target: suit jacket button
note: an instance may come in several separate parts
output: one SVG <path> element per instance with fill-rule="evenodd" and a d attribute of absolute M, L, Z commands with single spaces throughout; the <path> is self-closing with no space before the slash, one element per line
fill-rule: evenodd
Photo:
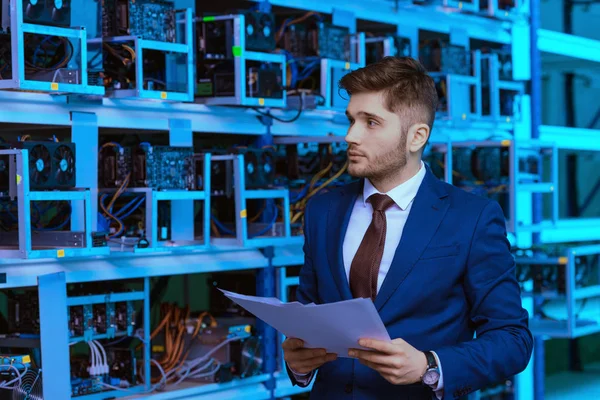
<path fill-rule="evenodd" d="M 345 393 L 351 393 L 353 389 L 352 384 L 348 384 L 346 385 L 345 386 L 345 390 L 344 388 Z"/>

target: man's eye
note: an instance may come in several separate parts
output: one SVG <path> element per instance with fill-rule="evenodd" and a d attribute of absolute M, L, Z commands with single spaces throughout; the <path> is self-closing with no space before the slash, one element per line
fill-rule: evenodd
<path fill-rule="evenodd" d="M 372 120 L 368 120 L 368 124 L 369 126 L 373 126 L 377 125 L 377 121 L 370 119 Z"/>

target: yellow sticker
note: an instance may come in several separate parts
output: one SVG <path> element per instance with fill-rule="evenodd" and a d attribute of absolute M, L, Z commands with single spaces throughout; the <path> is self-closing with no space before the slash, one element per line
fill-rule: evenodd
<path fill-rule="evenodd" d="M 162 91 L 160 95 L 161 99 L 167 99 L 167 92 Z"/>
<path fill-rule="evenodd" d="M 507 123 L 510 123 L 511 122 L 511 118 L 509 117 L 507 117 L 506 120 Z"/>
<path fill-rule="evenodd" d="M 51 90 L 57 91 L 59 88 L 59 84 L 55 82 L 54 82 L 52 83 L 51 84 Z"/>
<path fill-rule="evenodd" d="M 509 140 L 502 140 L 501 142 L 501 146 L 506 147 L 510 146 L 511 145 L 511 141 Z"/>
<path fill-rule="evenodd" d="M 563 256 L 564 257 L 559 257 L 559 264 L 566 265 L 568 262 L 568 258 Z"/>
<path fill-rule="evenodd" d="M 16 181 L 17 185 L 20 185 L 22 181 L 22 179 L 21 175 L 18 175 L 17 173 L 16 177 Z"/>
<path fill-rule="evenodd" d="M 29 355 L 26 355 L 22 357 L 22 361 L 25 365 L 26 364 L 31 362 L 31 359 Z"/>
<path fill-rule="evenodd" d="M 165 351 L 165 347 L 161 345 L 153 345 L 152 348 L 152 352 L 159 353 L 161 353 Z"/>
<path fill-rule="evenodd" d="M 350 64 L 351 63 L 347 62 L 345 64 L 345 69 L 348 70 L 350 69 Z"/>
<path fill-rule="evenodd" d="M 60 258 L 61 258 L 65 256 L 65 251 L 64 249 L 61 249 L 57 250 L 57 257 Z"/>
<path fill-rule="evenodd" d="M 240 213 L 240 218 L 246 218 L 247 216 L 247 210 L 245 209 L 243 210 L 241 210 Z"/>
<path fill-rule="evenodd" d="M 466 120 L 467 117 L 466 114 L 462 114 L 462 120 Z"/>
<path fill-rule="evenodd" d="M 259 98 L 258 101 L 259 105 L 262 106 L 263 106 L 265 102 L 264 98 Z"/>

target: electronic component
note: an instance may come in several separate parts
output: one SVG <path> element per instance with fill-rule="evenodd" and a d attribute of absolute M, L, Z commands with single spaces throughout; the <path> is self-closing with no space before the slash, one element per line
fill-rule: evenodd
<path fill-rule="evenodd" d="M 71 0 L 21 0 L 23 5 L 23 21 L 27 23 L 58 26 L 65 27 L 69 27 L 71 23 Z"/>
<path fill-rule="evenodd" d="M 475 120 L 481 118 L 482 112 L 481 67 L 480 69 L 481 55 L 480 50 L 470 51 L 465 47 L 451 44 L 440 38 L 424 40 L 420 43 L 419 56 L 420 61 L 427 70 L 434 81 L 438 95 L 438 105 L 436 118 L 441 119 L 463 121 L 469 119 Z"/>
<path fill-rule="evenodd" d="M 173 43 L 176 39 L 175 22 L 175 9 L 173 1 L 161 0 L 103 0 L 103 22 L 102 29 L 104 37 L 127 36 L 135 36 L 142 39 Z"/>
<path fill-rule="evenodd" d="M 249 11 L 244 12 L 245 22 L 245 49 L 253 51 L 270 52 L 275 50 L 275 20 L 273 14 L 256 11 Z"/>
<path fill-rule="evenodd" d="M 231 150 L 231 152 L 235 154 L 242 154 L 244 157 L 245 181 L 246 187 L 250 189 L 263 188 L 267 188 L 273 185 L 275 179 L 274 148 L 270 147 L 259 149 L 248 147 L 238 147 Z"/>
<path fill-rule="evenodd" d="M 131 148 L 118 146 L 103 146 L 99 153 L 99 167 L 98 171 L 99 179 L 99 186 L 102 188 L 115 188 L 120 187 L 132 170 Z"/>
<path fill-rule="evenodd" d="M 520 96 L 524 94 L 525 88 L 523 82 L 514 81 L 513 77 L 512 56 L 511 52 L 507 50 L 497 49 L 484 49 L 481 58 L 481 71 L 482 81 L 481 85 L 482 111 L 482 116 L 495 120 L 510 122 L 511 120 L 520 118 Z"/>
<path fill-rule="evenodd" d="M 155 189 L 185 189 L 194 190 L 196 181 L 194 169 L 195 166 L 193 149 L 189 147 L 153 146 L 141 145 L 136 147 L 133 153 L 133 180 L 134 186 L 141 187 L 149 187 Z"/>
<path fill-rule="evenodd" d="M 146 99 L 176 101 L 191 101 L 193 97 L 193 62 L 192 9 L 174 9 L 174 1 L 156 0 L 111 0 L 103 2 L 103 21 L 101 42 L 103 53 L 101 73 L 104 79 L 104 86 L 109 97 L 134 99 L 142 98 Z"/>
<path fill-rule="evenodd" d="M 12 147 L 19 149 L 27 149 L 29 153 L 29 180 L 30 190 L 34 191 L 39 190 L 45 190 L 70 189 L 75 187 L 76 176 L 75 159 L 75 143 L 69 143 L 43 142 L 25 141 L 13 143 Z"/>
<path fill-rule="evenodd" d="M 428 72 L 439 72 L 444 74 L 448 74 L 468 76 L 472 75 L 472 68 L 471 63 L 472 59 L 471 54 L 465 47 L 451 44 L 438 39 L 434 40 L 428 40 L 421 44 L 419 52 L 419 59 Z"/>
<path fill-rule="evenodd" d="M 323 22 L 309 22 L 290 25 L 285 27 L 282 42 L 283 48 L 295 58 L 299 58 L 315 56 L 321 58 L 350 62 L 351 61 L 350 40 L 350 33 L 348 28 L 335 25 Z"/>
<path fill-rule="evenodd" d="M 102 55 L 83 51 L 87 48 L 81 44 L 88 41 L 88 31 L 80 28 L 93 24 L 95 26 L 99 17 L 99 5 L 96 1 L 85 14 L 79 13 L 76 23 L 77 27 L 72 27 L 72 0 L 17 0 L 13 1 L 3 0 L 0 3 L 0 89 L 36 91 L 58 94 L 75 93 L 100 96 L 104 95 L 104 88 L 93 81 L 87 82 L 88 70 L 96 62 L 93 56 Z M 13 44 L 19 42 L 18 48 L 13 48 Z M 8 4 L 12 4 L 12 13 Z M 90 49 L 95 45 L 91 44 Z M 19 3 L 18 8 L 15 3 Z"/>
<path fill-rule="evenodd" d="M 402 57 L 411 57 L 412 52 L 410 39 L 398 36 L 383 36 L 381 37 L 368 37 L 365 39 L 366 55 L 366 63 L 371 64 L 376 62 L 387 56 Z"/>
<path fill-rule="evenodd" d="M 274 54 L 258 52 L 248 50 L 248 43 L 244 44 L 242 35 L 245 18 L 244 14 L 228 16 L 206 17 L 198 21 L 197 32 L 198 53 L 197 62 L 197 80 L 195 90 L 197 101 L 208 104 L 285 107 L 285 96 L 284 83 L 286 79 L 285 56 L 281 54 Z"/>
<path fill-rule="evenodd" d="M 39 305 L 38 295 L 35 290 L 26 290 L 22 291 L 15 291 L 7 292 L 8 306 L 8 316 L 9 332 L 13 334 L 40 334 L 40 328 Z"/>

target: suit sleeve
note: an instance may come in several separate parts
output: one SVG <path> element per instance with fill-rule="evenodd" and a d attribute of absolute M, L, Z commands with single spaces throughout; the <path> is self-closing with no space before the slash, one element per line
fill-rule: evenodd
<path fill-rule="evenodd" d="M 312 302 L 317 303 L 318 292 L 317 291 L 317 278 L 313 263 L 313 256 L 311 247 L 312 233 L 311 229 L 312 207 L 313 201 L 309 201 L 305 208 L 304 223 L 304 243 L 303 247 L 304 259 L 304 264 L 299 275 L 299 286 L 297 287 L 296 294 L 297 301 L 303 304 L 307 304 Z"/>
<path fill-rule="evenodd" d="M 314 269 L 310 243 L 311 239 L 310 230 L 310 206 L 312 202 L 310 200 L 305 207 L 304 224 L 304 243 L 303 247 L 304 257 L 304 264 L 300 271 L 299 280 L 299 286 L 297 287 L 296 294 L 297 301 L 303 304 L 307 304 L 312 302 L 317 303 L 317 278 Z M 293 385 L 304 387 L 309 385 L 315 373 L 315 370 L 308 374 L 301 375 L 296 373 L 286 364 L 287 373 Z"/>
<path fill-rule="evenodd" d="M 522 308 L 519 286 L 515 276 L 515 264 L 506 235 L 505 220 L 502 210 L 497 202 L 490 202 L 483 209 L 478 220 L 470 248 L 463 285 L 471 309 L 470 320 L 476 331 L 476 339 L 456 345 L 434 350 L 444 366 L 444 399 L 455 399 L 520 373 L 527 367 L 532 351 L 533 339 L 528 327 L 528 312 Z"/>

